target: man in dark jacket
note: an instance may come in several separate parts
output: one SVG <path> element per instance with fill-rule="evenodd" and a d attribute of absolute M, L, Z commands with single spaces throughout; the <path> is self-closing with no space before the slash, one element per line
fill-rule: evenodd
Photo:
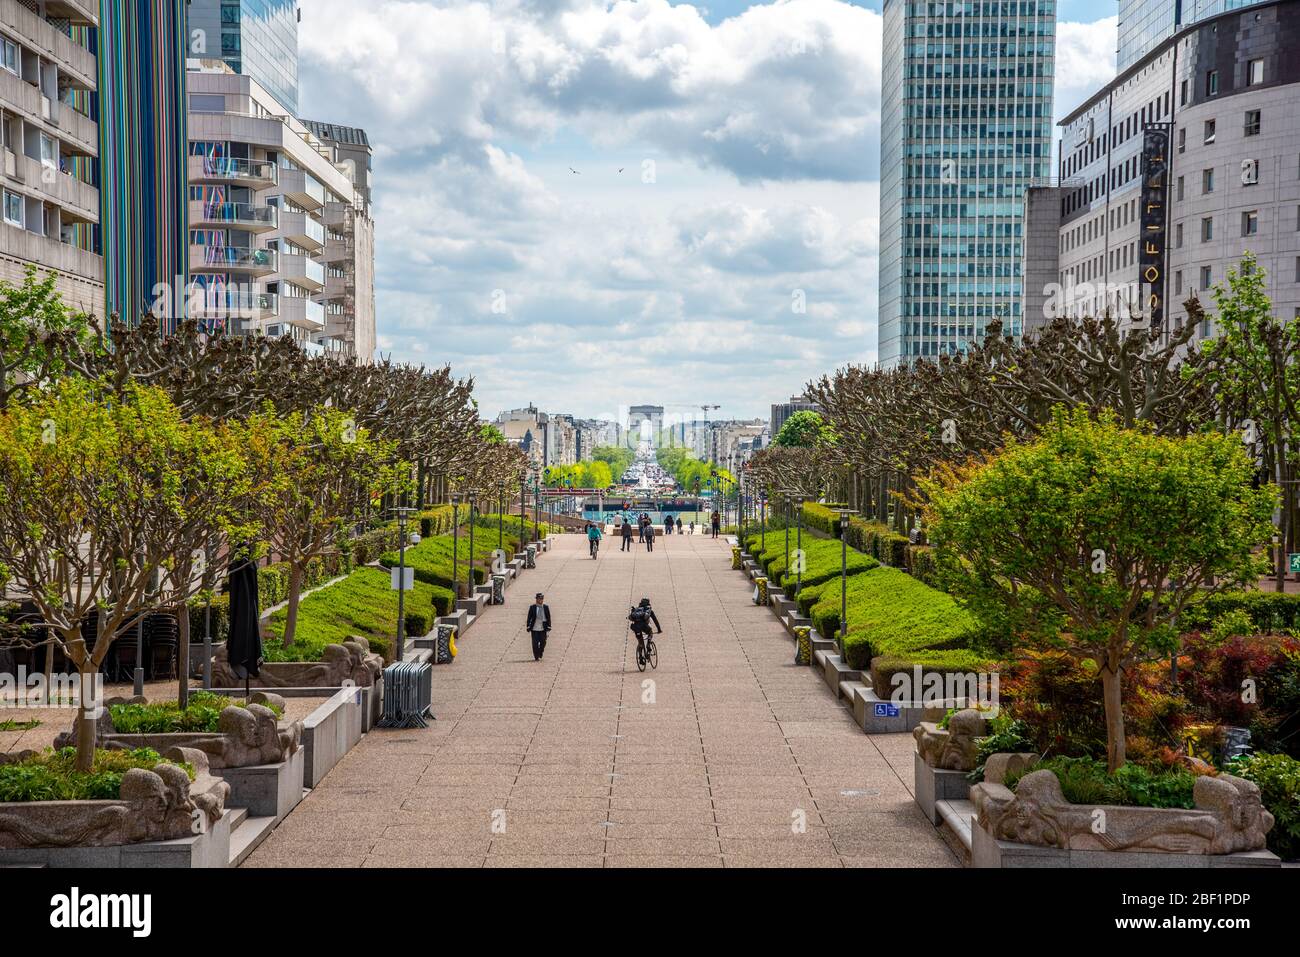
<path fill-rule="evenodd" d="M 630 520 L 626 516 L 621 527 L 622 551 L 627 551 L 631 550 L 632 544 L 632 525 Z"/>
<path fill-rule="evenodd" d="M 648 552 L 652 552 L 656 535 L 656 527 L 652 524 L 646 524 L 644 527 L 644 538 Z"/>
<path fill-rule="evenodd" d="M 530 633 L 535 660 L 542 660 L 548 636 L 552 626 L 551 614 L 548 607 L 544 602 L 544 593 L 537 593 L 535 597 L 535 604 L 529 608 L 527 619 L 527 628 Z"/>

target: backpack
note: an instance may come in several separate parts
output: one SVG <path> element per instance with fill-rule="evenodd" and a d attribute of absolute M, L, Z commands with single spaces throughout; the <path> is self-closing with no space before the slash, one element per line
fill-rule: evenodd
<path fill-rule="evenodd" d="M 628 619 L 634 624 L 643 625 L 648 622 L 649 614 L 649 609 L 643 606 L 633 606 Z"/>

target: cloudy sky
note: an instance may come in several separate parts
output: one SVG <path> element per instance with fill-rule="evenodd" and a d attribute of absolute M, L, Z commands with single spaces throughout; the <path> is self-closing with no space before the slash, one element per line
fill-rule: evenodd
<path fill-rule="evenodd" d="M 304 6 L 300 40 L 302 112 L 306 116 L 365 127 L 375 148 L 379 351 L 400 361 L 451 366 L 474 380 L 484 414 L 533 402 L 546 410 L 612 418 L 627 404 L 656 403 L 681 414 L 704 403 L 721 405 L 720 417 L 760 416 L 812 377 L 847 362 L 874 361 L 876 340 L 881 22 L 879 0 L 779 0 L 769 3 L 718 0 L 705 6 L 659 0 L 503 0 L 499 1 L 317 0 Z M 1059 6 L 1056 114 L 1062 116 L 1113 75 L 1116 25 L 1113 0 L 1064 0 Z"/>

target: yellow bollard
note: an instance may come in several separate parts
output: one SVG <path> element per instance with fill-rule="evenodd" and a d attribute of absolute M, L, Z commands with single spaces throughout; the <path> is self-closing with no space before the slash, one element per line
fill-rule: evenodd
<path fill-rule="evenodd" d="M 811 629 L 807 626 L 796 626 L 794 630 L 796 638 L 796 648 L 795 665 L 810 665 L 812 660 L 810 635 Z"/>
<path fill-rule="evenodd" d="M 741 556 L 741 548 L 738 546 L 732 546 L 732 570 L 742 570 L 743 566 Z"/>

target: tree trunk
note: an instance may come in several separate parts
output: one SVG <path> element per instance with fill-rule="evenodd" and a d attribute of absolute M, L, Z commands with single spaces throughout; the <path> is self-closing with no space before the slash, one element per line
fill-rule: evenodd
<path fill-rule="evenodd" d="M 303 563 L 295 561 L 291 563 L 289 589 L 287 604 L 283 646 L 287 648 L 293 645 L 303 574 Z"/>
<path fill-rule="evenodd" d="M 178 628 L 177 670 L 178 680 L 178 705 L 181 710 L 187 708 L 189 695 L 188 676 L 190 655 L 190 625 L 188 604 L 181 602 L 174 609 L 177 618 Z"/>
<path fill-rule="evenodd" d="M 101 704 L 95 680 L 98 672 L 98 668 L 91 655 L 83 655 L 83 661 L 78 665 L 79 693 L 79 713 L 77 733 L 76 770 L 83 773 L 90 773 L 93 769 L 95 753 L 97 718 Z"/>
<path fill-rule="evenodd" d="M 1107 756 L 1108 770 L 1113 773 L 1126 762 L 1126 749 L 1124 719 L 1122 708 L 1122 666 L 1117 664 L 1114 668 L 1108 663 L 1101 668 L 1101 674 L 1107 732 Z"/>

